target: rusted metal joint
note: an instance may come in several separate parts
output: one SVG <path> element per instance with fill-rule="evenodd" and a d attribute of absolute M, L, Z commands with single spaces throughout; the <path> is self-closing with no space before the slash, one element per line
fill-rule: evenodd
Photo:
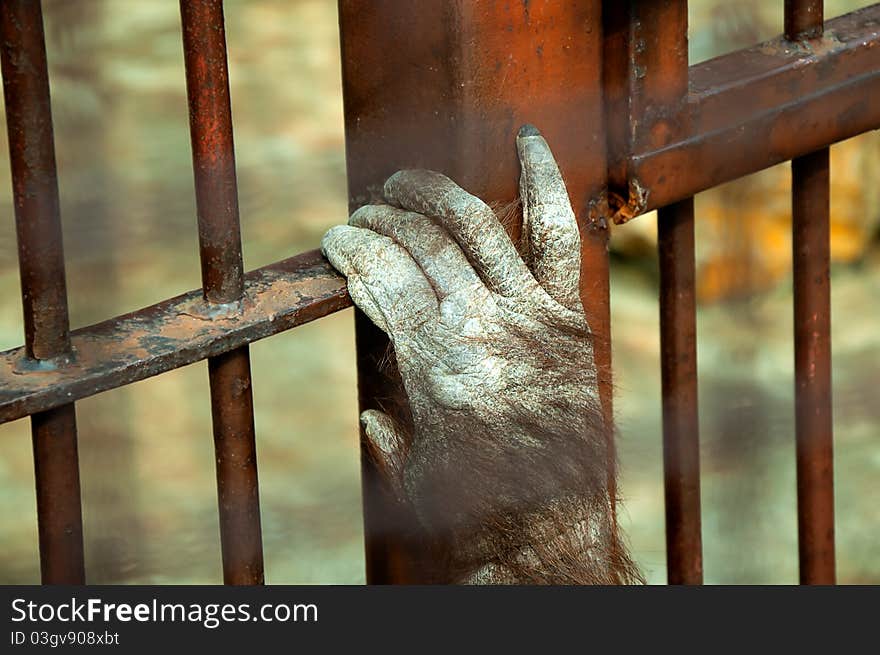
<path fill-rule="evenodd" d="M 626 197 L 619 193 L 611 190 L 608 191 L 608 203 L 613 223 L 619 225 L 624 224 L 647 211 L 648 201 L 650 190 L 643 186 L 638 179 L 633 177 L 628 180 L 628 192 Z"/>
<path fill-rule="evenodd" d="M 16 362 L 12 369 L 12 373 L 18 375 L 28 375 L 53 372 L 68 366 L 75 361 L 75 350 L 71 350 L 55 357 L 42 359 L 31 357 L 23 352 L 21 357 Z"/>
<path fill-rule="evenodd" d="M 819 56 L 831 54 L 847 46 L 833 31 L 815 34 L 811 33 L 800 35 L 795 38 L 785 38 L 767 43 L 763 51 L 772 56 L 796 54 L 803 56 Z"/>

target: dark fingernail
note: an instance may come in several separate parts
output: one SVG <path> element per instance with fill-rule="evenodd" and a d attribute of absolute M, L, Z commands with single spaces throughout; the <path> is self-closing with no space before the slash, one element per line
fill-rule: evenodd
<path fill-rule="evenodd" d="M 534 125 L 530 124 L 525 124 L 519 129 L 518 136 L 519 137 L 541 136 L 540 132 Z"/>

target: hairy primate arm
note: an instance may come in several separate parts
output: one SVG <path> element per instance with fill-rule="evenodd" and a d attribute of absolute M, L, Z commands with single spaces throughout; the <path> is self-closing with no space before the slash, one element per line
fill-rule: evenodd
<path fill-rule="evenodd" d="M 361 416 L 369 451 L 393 494 L 414 513 L 427 539 L 448 544 L 450 581 L 480 583 L 621 583 L 639 579 L 615 531 L 608 489 L 610 469 L 590 330 L 580 300 L 580 236 L 562 176 L 544 138 L 531 126 L 522 127 L 516 141 L 521 167 L 520 192 L 523 212 L 523 241 L 518 251 L 491 208 L 441 174 L 422 170 L 399 171 L 384 184 L 385 203 L 360 207 L 345 225 L 329 229 L 322 242 L 323 253 L 347 279 L 351 299 L 391 339 L 413 422 L 405 428 L 387 414 L 372 409 Z"/>

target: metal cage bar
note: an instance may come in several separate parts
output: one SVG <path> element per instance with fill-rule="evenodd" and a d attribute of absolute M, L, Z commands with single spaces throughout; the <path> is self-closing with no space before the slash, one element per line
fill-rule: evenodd
<path fill-rule="evenodd" d="M 830 194 L 829 149 L 825 148 L 792 160 L 792 231 L 794 314 L 796 453 L 800 580 L 802 584 L 835 584 L 835 568 L 832 397 L 831 372 L 830 239 Z M 785 0 L 785 37 L 793 41 L 818 40 L 823 37 L 823 0 Z"/>
<path fill-rule="evenodd" d="M 784 0 L 784 35 L 791 40 L 819 38 L 823 36 L 824 28 L 824 0 Z"/>
<path fill-rule="evenodd" d="M 38 0 L 11 0 L 0 3 L 0 29 L 2 33 L 2 69 L 9 141 L 25 333 L 25 354 L 22 367 L 36 372 L 61 366 L 71 353 L 63 248 L 47 63 L 41 6 Z M 71 402 L 31 416 L 42 582 L 49 584 L 83 584 L 85 580 L 82 521 L 75 407 Z"/>
<path fill-rule="evenodd" d="M 244 283 L 228 72 L 222 0 L 180 0 L 196 195 L 204 298 L 208 313 L 215 308 L 225 310 L 243 301 Z M 248 346 L 244 346 L 209 358 L 208 365 L 216 460 L 221 542 L 225 583 L 238 585 L 263 584 L 264 576 L 251 375 Z"/>
<path fill-rule="evenodd" d="M 660 276 L 660 292 L 659 297 L 663 426 L 663 448 L 667 559 L 667 576 L 669 584 L 703 584 L 699 442 L 694 221 L 694 198 L 688 197 L 658 210 L 658 256 Z M 662 148 L 676 135 L 687 130 L 688 115 L 685 110 L 688 88 L 688 0 L 677 0 L 665 4 L 663 9 L 654 14 L 652 24 L 658 28 L 657 46 L 651 51 L 659 58 L 652 96 L 661 100 L 646 113 L 657 112 L 657 116 L 647 127 L 645 136 L 652 148 Z"/>
<path fill-rule="evenodd" d="M 694 218 L 694 200 L 690 198 L 658 210 L 658 245 L 660 280 L 660 328 L 663 428 L 663 449 L 668 582 L 672 584 L 701 584 L 703 579 L 701 529 L 701 511 L 697 374 Z"/>
<path fill-rule="evenodd" d="M 826 148 L 792 162 L 793 184 L 793 248 L 796 438 L 797 450 L 797 482 L 800 577 L 802 584 L 834 584 L 835 577 L 833 450 L 830 320 L 829 168 L 828 161 L 829 154 Z"/>
<path fill-rule="evenodd" d="M 641 187 L 631 153 L 662 151 L 688 135 L 691 128 L 688 107 L 689 80 L 686 0 L 616 2 L 609 0 L 605 4 L 606 84 L 607 132 L 609 143 L 609 199 L 617 222 L 624 222 L 645 211 L 652 190 Z M 673 584 L 702 584 L 702 566 L 696 351 L 696 313 L 693 197 L 687 197 L 658 210 L 658 254 L 660 274 L 659 302 L 663 425 L 663 453 L 668 583 Z"/>
<path fill-rule="evenodd" d="M 698 407 L 697 382 L 694 205 L 692 196 L 658 210 L 659 298 L 663 434 L 664 487 L 668 583 L 673 584 L 702 584 L 702 564 Z M 639 0 L 630 4 L 630 140 L 631 152 L 663 149 L 687 132 L 689 116 L 687 110 L 688 82 L 688 0 Z M 626 192 L 631 203 L 623 212 L 638 210 L 643 192 L 629 178 Z"/>

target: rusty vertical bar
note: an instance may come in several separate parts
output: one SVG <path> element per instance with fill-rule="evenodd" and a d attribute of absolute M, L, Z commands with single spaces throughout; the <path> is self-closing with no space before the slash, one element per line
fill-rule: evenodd
<path fill-rule="evenodd" d="M 243 270 L 223 8 L 222 0 L 180 0 L 198 220 L 204 298 L 208 304 L 217 305 L 220 311 L 234 311 L 243 294 Z M 216 460 L 221 542 L 225 583 L 239 585 L 262 584 L 264 579 L 262 543 L 249 351 L 246 346 L 209 359 L 209 375 Z"/>
<path fill-rule="evenodd" d="M 21 282 L 27 361 L 23 365 L 38 368 L 61 366 L 71 350 L 61 225 L 48 75 L 41 5 L 37 0 L 4 0 L 0 5 L 0 28 L 2 32 L 2 70 L 7 119 Z M 71 404 L 32 415 L 31 419 L 34 457 L 42 583 L 47 584 L 83 584 L 85 577 L 75 407 Z"/>
<path fill-rule="evenodd" d="M 822 36 L 824 19 L 824 0 L 784 0 L 784 30 L 786 37 L 791 40 L 816 38 Z"/>
<path fill-rule="evenodd" d="M 703 584 L 697 380 L 694 216 L 693 197 L 658 210 L 658 251 L 660 275 L 660 322 L 664 481 L 666 521 L 667 575 L 669 584 Z M 662 147 L 686 131 L 688 78 L 687 0 L 641 0 L 636 3 L 632 39 L 636 107 L 633 143 L 634 150 Z"/>
<path fill-rule="evenodd" d="M 669 584 L 702 584 L 702 561 L 697 384 L 694 225 L 694 198 L 688 198 L 658 211 L 658 250 L 660 274 L 660 322 L 667 561 Z M 627 3 L 605 3 L 608 8 L 606 44 L 617 61 L 610 67 L 615 76 L 608 114 L 627 124 L 614 126 L 609 132 L 609 183 L 613 198 L 617 198 L 617 220 L 624 221 L 643 210 L 649 194 L 634 174 L 628 158 L 632 152 L 661 149 L 687 133 L 688 53 L 686 0 L 633 0 Z"/>
<path fill-rule="evenodd" d="M 202 274 L 205 298 L 210 303 L 231 303 L 240 300 L 243 290 L 243 269 L 227 61 L 222 0 L 180 0 L 182 22 L 186 75 L 198 218 Z"/>
<path fill-rule="evenodd" d="M 658 245 L 660 280 L 660 325 L 663 431 L 664 488 L 665 492 L 668 584 L 702 584 L 702 566 L 699 445 L 697 374 L 694 218 L 694 198 L 689 198 L 658 210 Z"/>
<path fill-rule="evenodd" d="M 398 0 L 339 0 L 349 198 L 351 209 L 370 201 L 390 173 L 403 168 L 430 168 L 444 173 L 489 203 L 509 203 L 517 198 L 519 170 L 514 140 L 521 124 L 535 124 L 549 142 L 560 165 L 582 230 L 582 299 L 596 339 L 596 361 L 602 372 L 602 404 L 609 417 L 611 407 L 607 232 L 601 198 L 607 175 L 603 113 L 601 0 L 584 0 L 563 3 L 547 0 L 516 4 L 466 1 L 403 3 Z M 368 581 L 372 583 L 421 582 L 442 560 L 442 552 L 429 552 L 406 538 L 407 525 L 395 521 L 395 507 L 376 487 L 370 466 L 363 467 L 365 528 Z M 394 375 L 388 375 L 379 364 L 386 359 L 387 339 L 359 312 L 356 319 L 360 409 L 388 406 L 395 393 Z"/>
<path fill-rule="evenodd" d="M 666 523 L 667 577 L 669 584 L 700 585 L 703 581 L 699 441 L 694 224 L 694 199 L 690 197 L 658 210 L 658 251 L 660 275 L 660 315 L 664 482 Z M 657 147 L 685 129 L 688 81 L 687 0 L 656 4 L 659 9 L 652 24 L 658 28 L 657 51 L 669 53 L 660 58 L 647 98 L 661 97 L 660 110 L 645 137 L 652 146 Z"/>
<path fill-rule="evenodd" d="M 800 584 L 834 584 L 836 579 L 835 566 L 832 404 L 831 400 L 830 281 L 830 189 L 829 148 L 822 149 L 792 161 L 792 221 L 795 364 L 795 404 Z M 823 36 L 823 2 L 819 0 L 785 0 L 785 36 L 790 40 L 817 39 Z"/>
<path fill-rule="evenodd" d="M 793 252 L 797 484 L 800 579 L 802 584 L 835 584 L 834 496 L 833 483 L 833 441 L 831 385 L 829 238 L 829 152 L 827 148 L 792 161 L 793 189 Z"/>

